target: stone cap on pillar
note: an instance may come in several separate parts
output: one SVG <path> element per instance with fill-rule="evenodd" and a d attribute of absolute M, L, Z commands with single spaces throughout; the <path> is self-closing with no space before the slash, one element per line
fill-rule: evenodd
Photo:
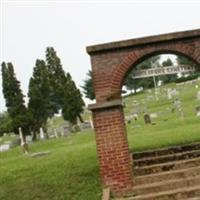
<path fill-rule="evenodd" d="M 100 103 L 90 104 L 88 105 L 88 109 L 92 111 L 95 110 L 100 109 L 104 109 L 114 107 L 123 106 L 123 104 L 122 100 L 118 99 L 119 100 L 114 100 Z"/>

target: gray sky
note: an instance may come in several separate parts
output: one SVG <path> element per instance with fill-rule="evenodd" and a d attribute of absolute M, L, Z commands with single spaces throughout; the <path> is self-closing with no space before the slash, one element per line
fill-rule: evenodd
<path fill-rule="evenodd" d="M 129 1 L 125 0 L 121 1 L 120 0 L 82 1 L 75 0 L 71 1 L 66 0 L 64 1 L 39 1 L 35 0 L 17 1 L 1 0 L 1 28 L 0 33 L 1 39 L 0 62 L 5 61 L 11 61 L 14 65 L 17 77 L 20 81 L 24 94 L 27 94 L 28 84 L 36 58 L 44 58 L 45 54 L 45 50 L 47 46 L 53 46 L 56 50 L 58 55 L 61 59 L 64 69 L 70 73 L 78 86 L 82 85 L 82 81 L 85 77 L 86 72 L 91 68 L 89 57 L 84 48 L 89 45 L 113 41 L 163 33 L 193 29 L 200 28 L 200 0 L 170 0 L 166 1 L 162 0 L 135 0 Z M 0 111 L 5 110 L 4 100 L 2 94 L 1 81 L 2 79 L 0 75 Z"/>

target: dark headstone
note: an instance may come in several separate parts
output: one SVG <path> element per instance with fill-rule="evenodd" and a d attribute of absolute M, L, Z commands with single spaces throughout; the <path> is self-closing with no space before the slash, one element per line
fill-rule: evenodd
<path fill-rule="evenodd" d="M 200 106 L 197 106 L 196 109 L 196 114 L 199 118 L 200 114 Z"/>
<path fill-rule="evenodd" d="M 145 124 L 151 124 L 151 119 L 149 114 L 145 113 L 144 116 L 144 120 Z"/>

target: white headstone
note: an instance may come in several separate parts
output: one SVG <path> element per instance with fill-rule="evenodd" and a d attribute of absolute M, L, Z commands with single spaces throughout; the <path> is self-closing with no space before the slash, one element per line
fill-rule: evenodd
<path fill-rule="evenodd" d="M 56 128 L 54 128 L 54 134 L 56 138 L 58 138 L 58 134 Z"/>
<path fill-rule="evenodd" d="M 197 117 L 200 117 L 200 111 L 198 113 L 197 111 L 197 115 L 196 113 Z"/>
<path fill-rule="evenodd" d="M 26 141 L 29 143 L 32 142 L 32 135 L 27 135 L 26 137 Z"/>
<path fill-rule="evenodd" d="M 45 139 L 45 137 L 44 132 L 42 126 L 40 129 L 40 139 Z"/>
<path fill-rule="evenodd" d="M 61 136 L 64 136 L 65 135 L 64 131 L 64 127 L 61 131 Z"/>
<path fill-rule="evenodd" d="M 173 98 L 171 97 L 174 97 L 180 94 L 179 93 L 174 87 L 174 89 L 168 88 L 167 95 L 169 100 Z"/>
<path fill-rule="evenodd" d="M 158 117 L 157 113 L 152 113 L 150 114 L 150 118 L 154 119 L 152 118 L 157 118 Z"/>
<path fill-rule="evenodd" d="M 28 147 L 26 142 L 26 138 L 23 137 L 22 129 L 20 127 L 19 129 L 19 134 L 21 141 L 21 146 L 23 150 L 24 153 L 27 154 L 28 154 Z"/>
<path fill-rule="evenodd" d="M 0 152 L 6 151 L 10 149 L 10 144 L 4 144 L 0 145 Z"/>
<path fill-rule="evenodd" d="M 138 120 L 138 114 L 136 113 L 132 115 L 134 116 L 133 117 L 135 121 Z"/>
<path fill-rule="evenodd" d="M 89 122 L 90 121 L 91 128 L 94 129 L 93 121 L 91 117 L 90 118 Z"/>
<path fill-rule="evenodd" d="M 167 93 L 168 98 L 169 100 L 172 99 L 171 90 L 171 88 L 168 88 Z"/>
<path fill-rule="evenodd" d="M 197 100 L 200 100 L 200 91 L 198 91 L 197 94 Z"/>
<path fill-rule="evenodd" d="M 22 146 L 25 142 L 23 136 L 21 126 L 19 129 L 19 136 L 21 140 L 21 144 Z"/>

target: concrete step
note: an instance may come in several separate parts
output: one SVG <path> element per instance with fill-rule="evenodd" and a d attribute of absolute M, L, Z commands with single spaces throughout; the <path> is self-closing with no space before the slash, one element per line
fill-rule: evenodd
<path fill-rule="evenodd" d="M 146 166 L 138 167 L 140 166 L 134 166 L 133 168 L 133 172 L 135 176 L 149 174 L 153 174 L 165 171 L 180 169 L 185 169 L 189 167 L 199 166 L 200 164 L 200 157 L 196 157 L 198 158 L 186 159 L 188 160 L 173 161 L 159 164 L 155 164 Z"/>
<path fill-rule="evenodd" d="M 171 190 L 184 188 L 186 187 L 199 185 L 200 187 L 200 174 L 199 176 L 186 178 L 182 177 L 178 179 L 169 180 L 167 179 L 159 182 L 153 183 L 144 184 L 133 187 L 133 191 L 134 195 L 142 195 L 151 193 L 155 193 L 167 191 Z"/>
<path fill-rule="evenodd" d="M 162 148 L 157 150 L 153 150 L 141 152 L 135 152 L 132 154 L 134 159 L 135 160 L 145 158 L 143 159 L 147 159 L 149 157 L 155 157 L 159 156 L 172 154 L 176 153 L 180 153 L 186 151 L 200 150 L 200 143 L 198 142 L 199 143 L 186 144 L 186 145 L 170 147 L 168 148 Z"/>
<path fill-rule="evenodd" d="M 164 180 L 171 180 L 183 178 L 187 178 L 191 177 L 200 176 L 200 166 L 194 166 L 196 167 L 191 167 L 184 169 L 180 169 L 169 171 L 162 172 L 154 174 L 149 174 L 145 175 L 137 176 L 134 177 L 134 185 L 150 184 L 157 183 L 155 182 L 160 182 Z"/>
<path fill-rule="evenodd" d="M 156 156 L 134 160 L 134 166 L 145 166 L 155 164 L 163 163 L 173 161 L 184 160 L 190 158 L 195 158 L 200 157 L 200 151 L 198 148 L 197 150 L 187 151 L 182 152 L 178 153 L 162 155 L 160 156 Z"/>
<path fill-rule="evenodd" d="M 195 198 L 200 199 L 200 189 L 200 185 L 196 185 L 198 186 L 191 186 L 178 189 L 175 189 L 162 192 L 157 192 L 148 194 L 144 194 L 126 198 L 122 199 L 124 200 L 183 200 L 185 199 L 190 200 Z M 199 198 L 197 198 L 198 196 Z"/>

